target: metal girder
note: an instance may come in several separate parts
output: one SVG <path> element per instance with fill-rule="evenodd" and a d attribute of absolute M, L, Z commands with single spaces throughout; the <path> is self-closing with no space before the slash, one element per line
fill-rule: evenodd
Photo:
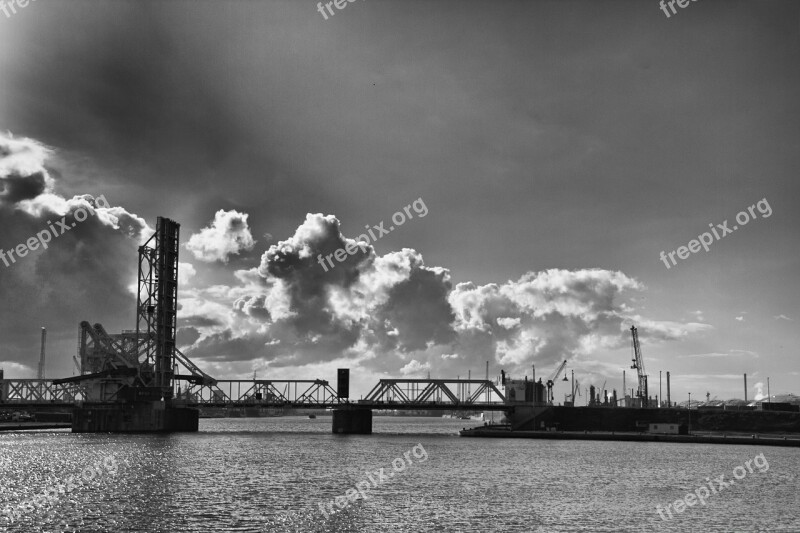
<path fill-rule="evenodd" d="M 505 397 L 496 387 L 492 381 L 485 380 L 435 379 L 382 379 L 366 396 L 360 403 L 381 402 L 390 402 L 395 405 L 410 404 L 416 405 L 430 403 L 448 403 L 454 406 L 483 406 L 501 404 L 505 404 Z M 467 389 L 476 384 L 475 392 Z M 488 396 L 485 402 L 479 402 L 480 398 Z M 496 397 L 500 401 L 491 401 Z"/>
<path fill-rule="evenodd" d="M 64 383 L 54 384 L 53 380 L 27 379 L 6 379 L 0 381 L 0 406 L 6 404 L 23 403 L 27 404 L 36 403 L 46 404 L 55 403 L 72 403 L 86 399 L 86 389 L 81 383 Z"/>
<path fill-rule="evenodd" d="M 176 375 L 175 378 L 190 381 L 209 386 L 213 386 L 217 384 L 217 380 L 213 378 L 204 372 L 198 367 L 186 356 L 179 350 L 175 347 L 175 356 L 176 362 L 185 367 L 190 372 L 189 376 L 185 375 Z"/>
<path fill-rule="evenodd" d="M 208 406 L 243 405 L 286 405 L 316 407 L 326 407 L 340 404 L 336 393 L 326 380 L 217 380 L 213 385 L 198 383 L 189 383 L 183 391 L 178 391 L 177 398 L 191 405 Z"/>
<path fill-rule="evenodd" d="M 78 356 L 81 363 L 81 374 L 91 374 L 104 371 L 113 368 L 123 368 L 136 366 L 135 355 L 127 352 L 131 349 L 120 339 L 116 339 L 107 333 L 101 324 L 90 325 L 88 321 L 82 321 L 79 327 L 79 351 Z"/>

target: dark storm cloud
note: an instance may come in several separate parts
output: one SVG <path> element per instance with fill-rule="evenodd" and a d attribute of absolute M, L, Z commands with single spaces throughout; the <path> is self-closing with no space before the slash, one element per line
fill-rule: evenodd
<path fill-rule="evenodd" d="M 46 184 L 45 175 L 40 172 L 28 176 L 10 175 L 3 177 L 0 181 L 0 202 L 4 202 L 10 204 L 15 204 L 23 200 L 29 200 L 34 198 L 46 191 Z"/>
<path fill-rule="evenodd" d="M 63 219 L 64 228 L 59 227 L 46 248 L 30 249 L 23 258 L 17 251 L 12 262 L 9 254 L 5 254 L 7 265 L 0 263 L 0 291 L 6 311 L 0 324 L 0 335 L 4 340 L 3 361 L 20 363 L 32 369 L 37 359 L 37 350 L 33 348 L 32 338 L 40 326 L 46 326 L 54 338 L 74 338 L 80 321 L 103 322 L 109 331 L 132 328 L 136 302 L 128 287 L 136 278 L 137 247 L 141 238 L 149 229 L 143 220 L 120 207 L 100 206 L 90 194 L 67 199 L 52 191 L 52 181 L 44 165 L 49 152 L 34 140 L 0 135 L 0 145 L 12 146 L 0 160 L 0 169 L 7 173 L 0 176 L 0 183 L 6 183 L 11 171 L 15 190 L 29 193 L 6 196 L 0 204 L 0 251 L 14 250 L 39 233 L 48 231 Z M 95 213 L 86 217 L 75 213 L 79 210 Z"/>
<path fill-rule="evenodd" d="M 176 333 L 176 338 L 180 346 L 190 345 L 199 339 L 201 335 L 197 328 L 191 327 L 179 327 Z"/>

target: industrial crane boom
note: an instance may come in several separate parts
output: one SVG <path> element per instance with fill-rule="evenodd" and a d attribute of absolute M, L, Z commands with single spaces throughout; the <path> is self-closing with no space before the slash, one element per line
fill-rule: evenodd
<path fill-rule="evenodd" d="M 633 363 L 631 368 L 637 370 L 638 378 L 638 387 L 637 396 L 641 402 L 640 407 L 647 407 L 649 403 L 647 377 L 644 366 L 642 354 L 638 338 L 637 329 L 635 326 L 631 326 L 633 353 L 632 359 Z"/>
<path fill-rule="evenodd" d="M 557 369 L 548 381 L 549 382 L 555 382 L 563 371 L 566 366 L 567 362 L 568 361 L 564 360 Z"/>
<path fill-rule="evenodd" d="M 566 366 L 568 360 L 564 360 L 557 369 L 551 377 L 547 380 L 546 384 L 548 391 L 548 399 L 552 404 L 553 396 L 552 389 L 555 382 L 558 378 Z M 566 375 L 563 380 L 568 381 Z"/>

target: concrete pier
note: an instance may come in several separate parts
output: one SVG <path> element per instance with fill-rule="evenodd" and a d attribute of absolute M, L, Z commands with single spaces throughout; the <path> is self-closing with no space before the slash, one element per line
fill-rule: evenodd
<path fill-rule="evenodd" d="M 373 415 L 371 409 L 352 407 L 342 407 L 333 410 L 332 431 L 335 434 L 372 434 L 372 421 Z"/>
<path fill-rule="evenodd" d="M 117 403 L 85 403 L 73 410 L 72 433 L 101 433 L 105 432 L 116 433 L 156 432 L 197 432 L 199 425 L 199 410 L 194 408 L 180 407 L 169 405 L 162 401 L 151 402 Z"/>

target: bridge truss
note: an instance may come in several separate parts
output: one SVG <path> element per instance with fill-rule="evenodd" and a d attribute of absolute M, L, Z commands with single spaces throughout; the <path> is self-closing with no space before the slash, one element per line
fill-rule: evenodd
<path fill-rule="evenodd" d="M 405 406 L 412 406 L 416 408 L 434 408 L 447 409 L 471 407 L 480 408 L 505 408 L 505 398 L 492 381 L 488 380 L 458 379 L 454 380 L 440 379 L 382 379 L 359 404 L 391 404 L 393 408 Z"/>
<path fill-rule="evenodd" d="M 16 379 L 14 380 L 0 380 L 0 408 L 5 404 L 38 404 L 51 405 L 56 404 L 71 405 L 86 398 L 86 392 L 85 387 L 77 383 L 55 384 L 53 380 L 41 379 Z"/>
<path fill-rule="evenodd" d="M 340 404 L 335 391 L 326 380 L 215 380 L 215 384 L 190 383 L 183 389 L 178 391 L 176 398 L 190 405 L 217 407 L 248 405 L 269 407 L 278 406 L 303 407 L 330 407 Z"/>

